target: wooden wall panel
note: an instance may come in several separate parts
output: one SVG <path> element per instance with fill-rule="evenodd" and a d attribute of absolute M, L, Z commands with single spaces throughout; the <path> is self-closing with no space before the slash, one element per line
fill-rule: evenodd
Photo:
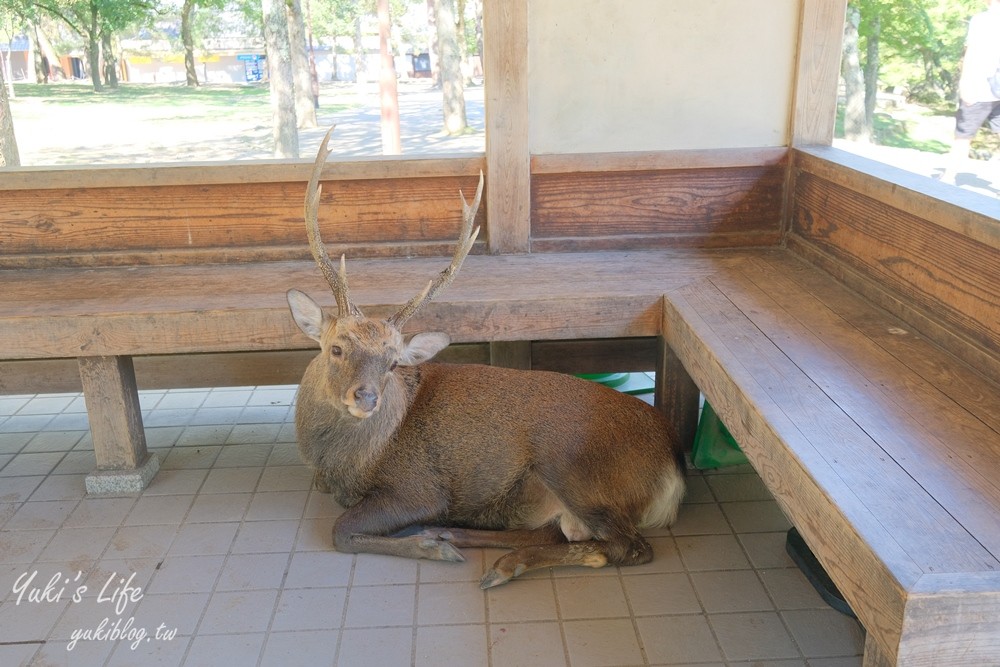
<path fill-rule="evenodd" d="M 536 173 L 532 179 L 532 249 L 536 251 L 611 248 L 623 249 L 674 246 L 704 246 L 713 247 L 775 245 L 779 242 L 784 170 L 780 163 L 756 166 L 559 173 Z"/>
<path fill-rule="evenodd" d="M 789 242 L 836 274 L 846 270 L 863 279 L 870 280 L 904 304 L 911 305 L 922 315 L 970 340 L 994 356 L 1000 353 L 1000 302 L 997 298 L 997 285 L 1000 278 L 1000 253 L 995 245 L 977 240 L 966 234 L 941 226 L 913 212 L 905 211 L 877 198 L 859 193 L 851 188 L 805 172 L 796 174 L 793 196 L 792 231 L 796 237 Z"/>
<path fill-rule="evenodd" d="M 222 184 L 7 190 L 0 199 L 0 266 L 145 264 L 309 258 L 302 212 L 304 183 L 259 182 Z M 472 175 L 326 182 L 319 216 L 325 240 L 332 246 L 347 246 L 352 256 L 446 254 L 456 239 L 461 222 L 460 189 L 473 194 L 478 180 Z M 480 211 L 480 223 L 485 223 L 485 206 Z"/>

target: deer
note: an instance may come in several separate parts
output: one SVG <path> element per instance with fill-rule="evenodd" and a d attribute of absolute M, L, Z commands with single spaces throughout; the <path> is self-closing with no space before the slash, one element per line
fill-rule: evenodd
<path fill-rule="evenodd" d="M 586 379 L 558 373 L 468 364 L 425 363 L 450 344 L 450 335 L 440 332 L 402 333 L 406 321 L 453 281 L 479 234 L 475 221 L 483 190 L 483 173 L 471 205 L 461 191 L 463 226 L 450 265 L 388 319 L 368 318 L 350 298 L 344 254 L 338 265 L 330 258 L 319 230 L 320 177 L 327 158 L 331 129 L 321 143 L 307 188 L 304 214 L 310 250 L 336 301 L 337 316 L 326 313 L 308 294 L 292 288 L 286 295 L 293 320 L 304 334 L 319 344 L 320 352 L 306 368 L 296 395 L 295 421 L 299 454 L 313 470 L 315 488 L 332 495 L 344 509 L 332 527 L 333 545 L 337 551 L 463 562 L 462 548 L 494 547 L 507 550 L 480 579 L 482 589 L 500 585 L 532 569 L 570 565 L 591 567 L 640 565 L 653 559 L 652 547 L 640 531 L 673 523 L 685 490 L 683 450 L 661 412 L 639 399 Z"/>

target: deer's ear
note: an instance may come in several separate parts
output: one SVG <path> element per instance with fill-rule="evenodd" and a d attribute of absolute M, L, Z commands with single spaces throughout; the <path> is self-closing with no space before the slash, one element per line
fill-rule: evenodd
<path fill-rule="evenodd" d="M 446 333 L 432 332 L 430 333 L 421 333 L 414 336 L 408 341 L 405 349 L 400 359 L 400 364 L 412 366 L 417 365 L 429 360 L 450 344 L 450 338 Z"/>
<path fill-rule="evenodd" d="M 319 305 L 306 294 L 296 289 L 291 289 L 285 294 L 294 320 L 299 328 L 308 336 L 319 343 L 322 332 L 327 321 Z"/>

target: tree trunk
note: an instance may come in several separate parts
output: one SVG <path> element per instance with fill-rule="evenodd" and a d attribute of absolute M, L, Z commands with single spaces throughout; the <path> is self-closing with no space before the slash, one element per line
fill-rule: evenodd
<path fill-rule="evenodd" d="M 363 41 L 362 18 L 359 12 L 355 19 L 353 42 L 354 64 L 355 83 L 358 84 L 358 89 L 361 93 L 361 86 L 363 82 L 367 77 L 367 55 L 364 48 Z"/>
<path fill-rule="evenodd" d="M 36 81 L 37 84 L 47 84 L 49 81 L 49 64 L 42 45 L 37 26 L 33 23 L 29 25 L 32 32 L 33 44 L 34 65 Z"/>
<path fill-rule="evenodd" d="M 114 54 L 112 43 L 111 34 L 109 30 L 102 30 L 101 41 L 102 39 L 102 51 L 104 67 L 105 80 L 111 88 L 119 88 L 117 68 L 117 60 Z"/>
<path fill-rule="evenodd" d="M 181 32 L 184 54 L 186 81 L 187 86 L 195 87 L 199 85 L 194 54 L 194 45 L 192 25 L 193 17 L 193 13 L 196 5 L 195 0 L 184 0 L 182 8 L 182 17 Z"/>
<path fill-rule="evenodd" d="M 467 121 L 464 97 L 464 83 L 461 67 L 461 54 L 457 39 L 455 11 L 455 0 L 435 0 L 435 7 L 440 75 L 443 99 L 444 130 L 451 135 L 461 135 L 467 130 Z"/>
<path fill-rule="evenodd" d="M 317 126 L 316 111 L 316 101 L 312 92 L 312 81 L 306 44 L 305 24 L 300 0 L 286 0 L 286 8 L 291 58 L 293 70 L 294 92 L 297 123 L 298 128 L 313 128 Z"/>
<path fill-rule="evenodd" d="M 844 133 L 846 139 L 868 143 L 871 139 L 866 121 L 865 104 L 865 82 L 860 67 L 858 26 L 860 21 L 860 13 L 856 7 L 848 6 L 845 25 L 844 44 L 841 67 L 845 88 Z"/>
<path fill-rule="evenodd" d="M 270 94 L 273 122 L 274 156 L 281 158 L 299 158 L 299 153 L 292 67 L 288 31 L 288 24 L 284 0 L 262 0 L 262 5 L 267 56 Z"/>
<path fill-rule="evenodd" d="M 3 63 L 0 61 L 0 168 L 20 166 L 20 160 L 9 102 L 9 95 Z"/>
<path fill-rule="evenodd" d="M 871 28 L 867 37 L 866 56 L 864 67 L 865 89 L 865 123 L 870 136 L 874 138 L 874 113 L 876 107 L 880 66 L 879 44 L 880 28 L 880 16 L 876 13 L 871 19 Z"/>
<path fill-rule="evenodd" d="M 389 8 L 389 0 L 377 0 L 377 11 L 379 23 L 381 61 L 380 66 L 380 78 L 381 128 L 383 155 L 396 155 L 401 154 L 400 124 L 398 100 L 398 91 L 393 58 L 389 46 L 391 27 Z"/>
<path fill-rule="evenodd" d="M 98 41 L 99 31 L 99 22 L 98 7 L 96 3 L 92 1 L 90 5 L 91 13 L 91 18 L 90 29 L 88 32 L 88 58 L 91 78 L 93 87 L 95 92 L 99 92 L 103 91 L 103 87 L 101 78 L 100 45 Z"/>

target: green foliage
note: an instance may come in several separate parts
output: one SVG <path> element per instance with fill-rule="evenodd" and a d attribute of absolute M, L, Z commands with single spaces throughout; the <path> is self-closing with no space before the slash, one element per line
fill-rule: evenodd
<path fill-rule="evenodd" d="M 861 56 L 864 62 L 869 40 L 876 40 L 878 45 L 880 89 L 898 87 L 905 89 L 910 98 L 923 103 L 939 104 L 955 97 L 968 20 L 974 14 L 985 9 L 985 0 L 850 0 L 850 4 L 860 10 L 861 22 L 859 27 Z"/>

